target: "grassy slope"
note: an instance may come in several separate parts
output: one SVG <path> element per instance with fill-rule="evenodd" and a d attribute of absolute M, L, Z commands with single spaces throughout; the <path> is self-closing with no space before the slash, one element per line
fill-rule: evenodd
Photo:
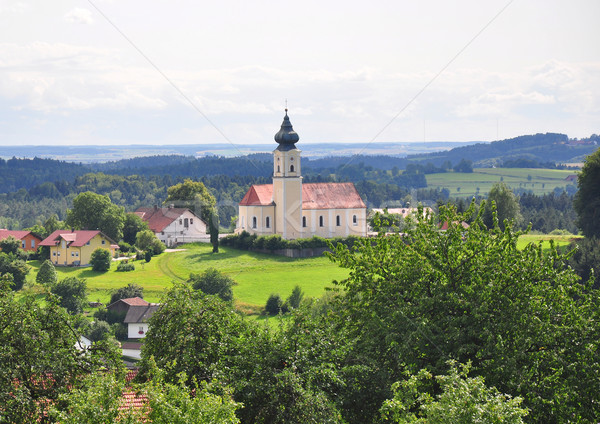
<path fill-rule="evenodd" d="M 426 175 L 428 187 L 435 188 L 449 188 L 451 197 L 473 197 L 476 193 L 479 186 L 479 194 L 484 195 L 488 193 L 494 183 L 502 181 L 512 189 L 521 188 L 527 189 L 538 195 L 552 192 L 555 187 L 565 188 L 568 183 L 565 179 L 568 175 L 576 174 L 575 170 L 564 170 L 509 168 L 476 168 L 473 173 L 443 173 Z"/>

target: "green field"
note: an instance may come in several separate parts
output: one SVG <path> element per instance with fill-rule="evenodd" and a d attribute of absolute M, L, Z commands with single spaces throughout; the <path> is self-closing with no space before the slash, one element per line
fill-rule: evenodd
<path fill-rule="evenodd" d="M 116 265 L 114 261 L 111 268 L 107 273 L 97 273 L 89 268 L 72 268 L 56 267 L 60 279 L 70 276 L 86 278 L 89 291 L 88 300 L 106 303 L 110 299 L 111 291 L 130 283 L 134 283 L 144 287 L 144 299 L 157 303 L 165 290 L 172 286 L 172 282 L 186 280 L 190 273 L 200 273 L 209 267 L 213 267 L 232 277 L 237 283 L 233 290 L 238 308 L 248 312 L 258 312 L 265 304 L 271 293 L 279 293 L 284 300 L 290 295 L 295 285 L 299 285 L 307 297 L 320 297 L 334 279 L 342 279 L 348 276 L 348 271 L 340 268 L 326 257 L 302 258 L 294 259 L 221 247 L 219 254 L 211 254 L 211 245 L 199 243 L 184 246 L 185 250 L 177 252 L 165 253 L 153 258 L 148 264 L 143 261 L 135 261 L 136 271 L 128 272 L 116 272 Z M 41 287 L 33 285 L 40 264 L 36 260 L 30 263 L 33 268 L 28 277 L 30 290 L 37 291 Z"/>
<path fill-rule="evenodd" d="M 512 189 L 521 189 L 529 190 L 538 195 L 549 193 L 556 187 L 564 189 L 567 185 L 576 183 L 566 181 L 567 176 L 576 174 L 576 170 L 563 170 L 520 168 L 477 168 L 471 173 L 456 173 L 452 172 L 426 175 L 428 187 L 432 188 L 449 189 L 451 197 L 470 198 L 478 194 L 483 196 L 487 195 L 494 183 L 504 182 Z"/>

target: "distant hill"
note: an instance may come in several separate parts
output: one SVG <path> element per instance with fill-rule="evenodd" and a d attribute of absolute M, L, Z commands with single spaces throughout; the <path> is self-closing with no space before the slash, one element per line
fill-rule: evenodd
<path fill-rule="evenodd" d="M 439 166 L 448 161 L 456 164 L 462 159 L 471 160 L 475 167 L 481 167 L 502 166 L 503 162 L 525 159 L 535 162 L 544 163 L 550 162 L 559 163 L 575 163 L 582 162 L 585 157 L 595 151 L 598 147 L 599 136 L 594 135 L 584 140 L 570 140 L 566 134 L 547 133 L 521 136 L 515 138 L 487 143 L 480 143 L 472 145 L 459 147 L 447 151 L 424 154 L 409 155 L 406 159 L 411 162 L 430 163 Z"/>

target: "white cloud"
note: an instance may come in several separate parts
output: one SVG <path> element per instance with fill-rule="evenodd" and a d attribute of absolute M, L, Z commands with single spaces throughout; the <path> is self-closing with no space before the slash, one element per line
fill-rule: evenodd
<path fill-rule="evenodd" d="M 82 8 L 75 8 L 68 12 L 64 17 L 66 21 L 70 23 L 83 24 L 92 24 L 93 22 L 92 14 L 90 10 Z"/>

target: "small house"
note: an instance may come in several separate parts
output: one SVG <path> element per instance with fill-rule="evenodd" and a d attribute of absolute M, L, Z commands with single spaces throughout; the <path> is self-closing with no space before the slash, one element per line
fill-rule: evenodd
<path fill-rule="evenodd" d="M 142 207 L 137 209 L 134 213 L 147 223 L 151 231 L 155 233 L 158 239 L 168 247 L 175 246 L 179 244 L 202 241 L 208 243 L 209 237 L 207 234 L 207 223 L 197 216 L 187 208 L 164 207 L 153 206 L 155 207 Z"/>
<path fill-rule="evenodd" d="M 53 264 L 57 266 L 86 266 L 90 264 L 92 252 L 98 248 L 103 248 L 109 250 L 112 257 L 118 249 L 118 245 L 108 237 L 98 230 L 56 230 L 39 244 L 41 246 L 48 246 L 50 249 L 50 259 Z"/>
<path fill-rule="evenodd" d="M 37 251 L 42 239 L 34 234 L 30 231 L 22 231 L 14 230 L 0 229 L 0 240 L 6 239 L 11 236 L 20 241 L 21 243 L 21 247 L 24 251 L 33 252 Z"/>

